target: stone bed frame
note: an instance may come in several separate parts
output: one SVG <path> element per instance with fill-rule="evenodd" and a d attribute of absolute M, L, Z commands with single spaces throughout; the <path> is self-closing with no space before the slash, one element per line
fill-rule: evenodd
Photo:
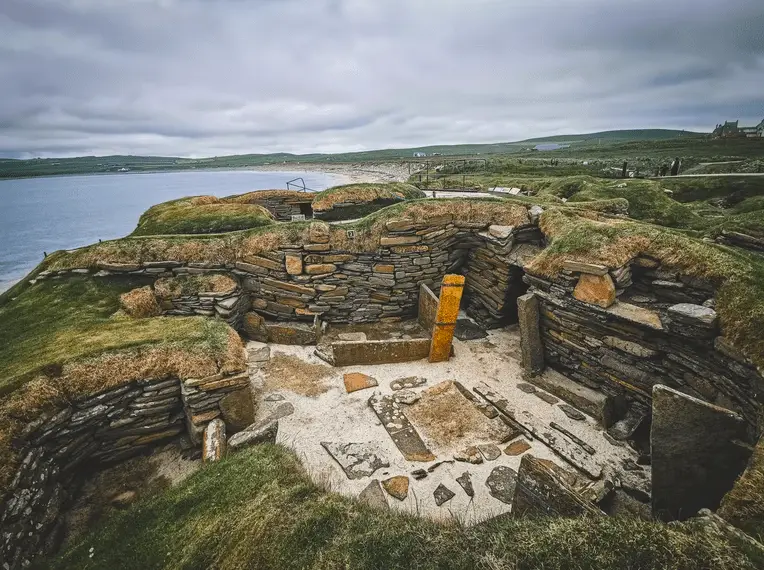
<path fill-rule="evenodd" d="M 174 305 L 174 312 L 216 314 L 247 335 L 263 334 L 272 342 L 285 321 L 344 323 L 392 322 L 418 314 L 420 285 L 428 285 L 438 295 L 444 275 L 458 272 L 466 276 L 465 310 L 483 327 L 494 328 L 519 319 L 524 367 L 533 383 L 546 363 L 587 388 L 606 394 L 613 412 L 602 422 L 622 439 L 629 439 L 650 414 L 655 385 L 664 385 L 692 398 L 694 404 L 683 407 L 691 416 L 699 403 L 727 407 L 746 429 L 730 429 L 716 449 L 728 449 L 733 435 L 752 443 L 757 438 L 762 378 L 755 366 L 718 333 L 712 284 L 686 277 L 650 258 L 640 256 L 618 269 L 572 262 L 554 279 L 522 271 L 546 243 L 538 225 L 539 207 L 530 208 L 530 223 L 514 227 L 460 221 L 449 215 L 420 221 L 388 220 L 375 253 L 331 250 L 328 224 L 312 222 L 308 243 L 291 245 L 226 264 L 152 261 L 138 265 L 104 263 L 96 267 L 41 272 L 35 280 L 65 277 L 70 274 L 171 276 L 223 272 L 238 280 L 238 289 L 212 302 L 186 298 Z M 160 439 L 180 435 L 183 421 L 196 440 L 209 422 L 219 416 L 228 424 L 233 424 L 222 403 L 229 393 L 249 393 L 247 374 L 223 378 L 148 381 L 121 387 L 84 400 L 50 418 L 43 418 L 22 435 L 24 458 L 3 510 L 3 556 L 14 563 L 46 550 L 46 538 L 63 504 L 61 491 L 86 459 L 116 461 Z M 740 471 L 742 442 L 735 450 L 734 471 L 722 474 L 727 491 Z M 570 387 L 542 385 L 564 399 L 572 399 Z M 707 506 L 715 507 L 721 498 L 717 487 Z M 676 518 L 677 504 L 659 506 Z M 228 425 L 232 432 L 245 426 Z"/>

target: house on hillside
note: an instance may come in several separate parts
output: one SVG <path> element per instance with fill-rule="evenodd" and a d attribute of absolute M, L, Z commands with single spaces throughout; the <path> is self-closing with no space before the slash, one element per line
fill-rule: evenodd
<path fill-rule="evenodd" d="M 746 127 L 739 127 L 739 121 L 727 121 L 723 124 L 718 124 L 712 133 L 712 138 L 760 138 L 764 137 L 764 120 L 756 126 Z"/>

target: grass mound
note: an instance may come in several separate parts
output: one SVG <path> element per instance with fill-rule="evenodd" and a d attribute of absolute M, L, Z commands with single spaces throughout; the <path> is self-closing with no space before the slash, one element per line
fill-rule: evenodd
<path fill-rule="evenodd" d="M 723 499 L 718 514 L 751 535 L 759 541 L 764 541 L 764 438 L 762 438 L 757 445 L 747 468 L 735 484 L 733 488 Z"/>
<path fill-rule="evenodd" d="M 109 517 L 101 527 L 56 559 L 40 562 L 40 567 L 55 569 L 121 568 L 160 569 L 230 569 L 265 568 L 317 570 L 346 569 L 521 569 L 614 570 L 658 568 L 665 570 L 713 568 L 736 570 L 754 568 L 756 564 L 727 542 L 691 530 L 683 525 L 669 526 L 660 523 L 615 518 L 587 519 L 496 519 L 465 530 L 454 522 L 438 523 L 388 511 L 377 510 L 344 497 L 325 492 L 310 481 L 294 455 L 283 448 L 269 445 L 249 449 L 206 467 L 176 487 Z"/>
<path fill-rule="evenodd" d="M 274 222 L 272 215 L 262 206 L 246 203 L 227 203 L 210 196 L 203 196 L 172 201 L 151 207 L 141 217 L 133 236 L 159 235 L 220 233 L 266 226 Z"/>
<path fill-rule="evenodd" d="M 339 204 L 372 204 L 376 202 L 382 202 L 401 201 L 424 198 L 425 194 L 414 186 L 403 183 L 389 183 L 385 184 L 371 183 L 360 183 L 333 187 L 316 194 L 312 204 L 313 212 L 322 212 L 331 209 Z"/>
<path fill-rule="evenodd" d="M 0 452 L 4 459 L 0 466 L 0 498 L 9 479 L 14 473 L 18 459 L 10 449 L 11 439 L 26 422 L 39 416 L 42 411 L 59 409 L 75 398 L 117 386 L 136 379 L 171 377 L 187 378 L 211 375 L 220 371 L 236 371 L 245 369 L 246 364 L 241 342 L 237 334 L 222 321 L 197 317 L 156 317 L 132 319 L 119 313 L 121 295 L 148 285 L 146 278 L 94 278 L 73 276 L 63 280 L 47 280 L 28 287 L 21 294 L 0 306 L 0 397 Z"/>
<path fill-rule="evenodd" d="M 161 299 L 171 299 L 189 295 L 197 295 L 201 293 L 228 293 L 233 291 L 237 286 L 236 281 L 227 275 L 221 274 L 205 274 L 201 275 L 182 275 L 171 277 L 160 278 L 154 284 L 154 290 L 157 296 Z"/>
<path fill-rule="evenodd" d="M 147 285 L 146 286 L 134 289 L 126 293 L 120 294 L 120 304 L 125 313 L 131 317 L 136 318 L 143 318 L 157 316 L 161 313 L 156 297 L 151 286 Z"/>
<path fill-rule="evenodd" d="M 268 199 L 281 199 L 287 201 L 310 202 L 313 197 L 313 194 L 295 190 L 258 190 L 242 194 L 229 196 L 221 199 L 221 202 L 227 203 L 250 204 L 256 204 Z"/>

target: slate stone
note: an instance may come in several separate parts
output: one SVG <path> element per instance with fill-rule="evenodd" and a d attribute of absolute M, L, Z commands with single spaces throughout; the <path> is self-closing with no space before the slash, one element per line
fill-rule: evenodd
<path fill-rule="evenodd" d="M 501 451 L 499 447 L 493 444 L 485 444 L 476 446 L 487 461 L 493 461 L 501 456 Z"/>
<path fill-rule="evenodd" d="M 390 388 L 394 391 L 422 386 L 426 384 L 427 380 L 424 378 L 413 376 L 391 381 Z"/>
<path fill-rule="evenodd" d="M 396 476 L 382 481 L 382 486 L 390 495 L 399 500 L 402 501 L 407 497 L 409 488 L 409 478 L 405 476 Z"/>
<path fill-rule="evenodd" d="M 376 379 L 363 373 L 353 372 L 355 373 L 346 373 L 343 378 L 345 387 L 347 393 L 351 393 L 357 391 L 378 386 L 378 383 Z"/>
<path fill-rule="evenodd" d="M 228 448 L 233 451 L 249 446 L 267 443 L 275 443 L 278 431 L 278 421 L 273 421 L 263 424 L 259 424 L 255 427 L 251 427 L 232 436 L 228 440 Z"/>
<path fill-rule="evenodd" d="M 469 472 L 464 472 L 463 474 L 456 478 L 457 483 L 461 486 L 465 493 L 470 497 L 474 497 L 474 490 Z"/>
<path fill-rule="evenodd" d="M 349 443 L 321 442 L 321 444 L 327 451 L 340 465 L 348 478 L 352 480 L 370 476 L 377 470 L 385 467 L 389 467 L 389 462 L 382 457 L 382 453 L 374 443 Z"/>
<path fill-rule="evenodd" d="M 430 452 L 413 426 L 400 409 L 399 405 L 392 396 L 376 393 L 367 401 L 374 411 L 399 450 L 408 461 L 416 461 L 427 462 L 435 460 L 435 455 Z"/>
<path fill-rule="evenodd" d="M 359 501 L 373 507 L 383 509 L 388 509 L 389 507 L 385 495 L 378 479 L 373 479 L 364 490 L 362 490 L 358 497 Z"/>
<path fill-rule="evenodd" d="M 449 489 L 442 483 L 434 490 L 433 494 L 437 506 L 440 506 L 454 497 L 456 494 Z"/>
<path fill-rule="evenodd" d="M 412 477 L 416 480 L 420 480 L 426 478 L 428 474 L 427 470 L 422 469 L 418 469 L 411 472 Z"/>
<path fill-rule="evenodd" d="M 607 274 L 601 276 L 582 273 L 574 290 L 573 295 L 576 299 L 585 303 L 593 304 L 605 308 L 612 306 L 616 299 L 616 295 L 615 286 L 611 277 Z"/>
<path fill-rule="evenodd" d="M 577 421 L 581 421 L 585 420 L 585 415 L 568 404 L 563 403 L 558 406 L 565 414 L 569 418 Z"/>
<path fill-rule="evenodd" d="M 497 466 L 492 471 L 486 481 L 486 485 L 489 490 L 489 494 L 495 498 L 507 504 L 512 504 L 517 478 L 516 472 L 511 468 L 504 466 Z"/>
<path fill-rule="evenodd" d="M 276 393 L 275 393 L 267 395 L 264 399 L 264 401 L 269 402 L 283 401 L 285 398 L 282 394 Z"/>
<path fill-rule="evenodd" d="M 414 403 L 420 399 L 420 394 L 417 393 L 410 390 L 401 390 L 392 395 L 396 402 L 403 404 L 409 405 Z"/>
<path fill-rule="evenodd" d="M 440 461 L 434 464 L 427 469 L 428 473 L 432 473 L 433 472 L 439 467 L 445 464 L 452 464 L 455 462 L 452 460 L 447 460 L 443 461 Z"/>
<path fill-rule="evenodd" d="M 670 318 L 677 321 L 700 327 L 711 328 L 715 327 L 717 320 L 717 313 L 711 308 L 700 305 L 685 303 L 680 303 L 669 307 L 667 311 Z"/>
<path fill-rule="evenodd" d="M 747 439 L 747 424 L 741 416 L 734 412 L 705 402 L 662 385 L 656 385 L 653 389 L 653 409 L 650 439 L 651 445 L 652 508 L 654 516 L 666 520 L 682 520 L 695 515 L 702 507 L 716 510 L 722 498 L 732 487 L 736 479 L 744 469 L 751 451 L 738 443 Z"/>
<path fill-rule="evenodd" d="M 539 317 L 539 305 L 537 297 L 530 292 L 517 298 L 518 320 L 520 332 L 521 358 L 524 371 L 530 374 L 540 373 L 544 368 L 544 347 L 541 340 Z"/>
<path fill-rule="evenodd" d="M 531 446 L 526 440 L 521 439 L 511 443 L 504 449 L 504 453 L 510 456 L 515 456 L 520 455 L 531 448 Z"/>
<path fill-rule="evenodd" d="M 533 385 L 526 383 L 517 383 L 517 388 L 524 392 L 529 394 L 533 394 L 536 393 L 536 389 Z"/>
<path fill-rule="evenodd" d="M 487 337 L 487 332 L 469 319 L 457 319 L 454 334 L 456 338 L 463 341 L 479 339 Z"/>
<path fill-rule="evenodd" d="M 533 394 L 545 402 L 552 405 L 559 403 L 559 399 L 552 395 L 545 392 L 537 391 Z"/>

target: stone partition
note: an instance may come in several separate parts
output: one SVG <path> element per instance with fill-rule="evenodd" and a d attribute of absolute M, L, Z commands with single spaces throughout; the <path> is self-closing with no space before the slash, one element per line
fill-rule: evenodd
<path fill-rule="evenodd" d="M 147 452 L 153 447 L 189 432 L 195 439 L 209 420 L 221 417 L 233 432 L 242 429 L 254 420 L 254 410 L 247 374 L 229 375 L 220 374 L 210 378 L 182 381 L 175 378 L 135 381 L 77 401 L 54 414 L 41 416 L 14 438 L 20 448 L 21 464 L 8 490 L 0 517 L 1 534 L 0 557 L 8 568 L 16 569 L 27 565 L 33 557 L 55 551 L 63 529 L 59 516 L 71 498 L 82 473 Z"/>
<path fill-rule="evenodd" d="M 248 193 L 246 196 L 249 198 L 248 203 L 259 205 L 265 208 L 279 221 L 291 221 L 293 216 L 297 216 L 304 215 L 306 219 L 310 219 L 313 214 L 311 204 L 314 197 L 313 193 L 290 190 L 265 190 Z"/>
<path fill-rule="evenodd" d="M 764 384 L 754 365 L 732 347 L 719 331 L 716 314 L 713 310 L 713 286 L 698 280 L 684 277 L 676 271 L 659 267 L 655 260 L 637 259 L 627 266 L 610 271 L 607 267 L 569 264 L 569 269 L 554 278 L 528 274 L 525 278 L 540 303 L 541 333 L 546 362 L 577 382 L 626 401 L 648 416 L 653 385 L 663 384 L 697 398 L 738 412 L 747 420 L 753 436 L 761 407 L 757 395 Z M 582 290 L 583 276 L 589 278 L 586 289 Z"/>

